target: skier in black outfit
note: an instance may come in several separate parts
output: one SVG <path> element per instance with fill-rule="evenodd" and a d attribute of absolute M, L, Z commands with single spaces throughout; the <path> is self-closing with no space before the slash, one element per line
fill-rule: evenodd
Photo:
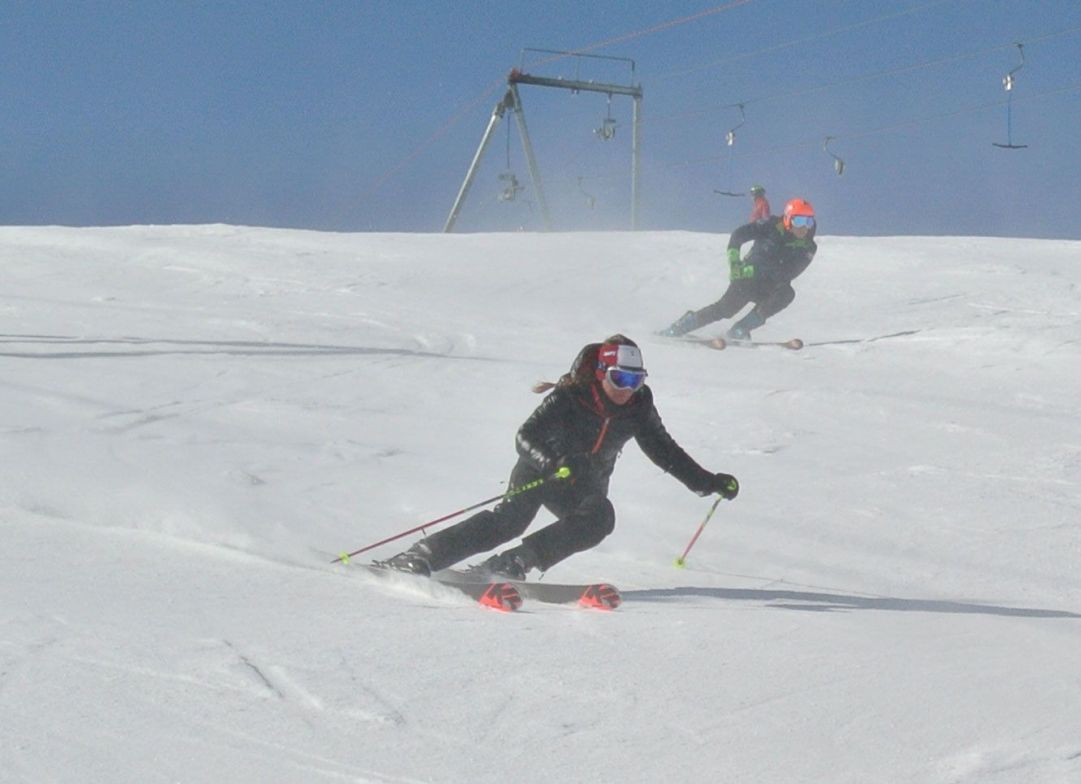
<path fill-rule="evenodd" d="M 625 443 L 633 437 L 650 460 L 700 495 L 718 493 L 729 500 L 736 497 L 740 486 L 732 475 L 709 472 L 697 464 L 667 432 L 654 406 L 651 389 L 643 383 L 647 374 L 637 344 L 622 335 L 611 336 L 602 344 L 589 344 L 581 350 L 570 371 L 556 385 L 541 384 L 536 391 L 552 390 L 517 432 L 516 445 L 519 458 L 510 475 L 509 487 L 517 488 L 539 479 L 546 480 L 539 487 L 506 498 L 493 509 L 483 511 L 452 527 L 431 535 L 383 563 L 390 567 L 425 575 L 448 567 L 472 555 L 490 550 L 522 535 L 543 505 L 559 519 L 522 540 L 518 546 L 493 556 L 475 568 L 482 574 L 520 580 L 533 568 L 545 571 L 572 554 L 594 547 L 615 529 L 615 511 L 608 497 L 609 478 Z M 569 477 L 561 479 L 553 476 L 561 468 L 570 469 Z"/>
<path fill-rule="evenodd" d="M 721 319 L 732 318 L 749 303 L 754 302 L 756 307 L 728 330 L 725 338 L 738 341 L 749 340 L 751 331 L 763 325 L 768 318 L 784 309 L 793 301 L 796 294 L 790 282 L 803 272 L 811 262 L 817 249 L 814 239 L 816 229 L 813 206 L 808 202 L 797 198 L 787 202 L 782 216 L 774 216 L 741 226 L 731 234 L 727 252 L 730 269 L 730 284 L 720 300 L 697 311 L 689 311 L 659 334 L 667 336 L 680 336 Z M 740 247 L 748 241 L 754 242 L 746 258 L 740 259 Z"/>

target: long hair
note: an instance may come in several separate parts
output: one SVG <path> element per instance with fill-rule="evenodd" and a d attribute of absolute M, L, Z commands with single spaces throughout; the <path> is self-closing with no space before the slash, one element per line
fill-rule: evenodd
<path fill-rule="evenodd" d="M 598 366 L 598 352 L 602 345 L 608 344 L 638 346 L 634 341 L 622 334 L 618 333 L 607 338 L 603 342 L 586 344 L 579 352 L 572 363 L 569 371 L 560 377 L 557 382 L 539 381 L 532 387 L 532 391 L 539 394 L 546 392 L 556 387 L 587 386 L 596 380 L 595 372 Z"/>

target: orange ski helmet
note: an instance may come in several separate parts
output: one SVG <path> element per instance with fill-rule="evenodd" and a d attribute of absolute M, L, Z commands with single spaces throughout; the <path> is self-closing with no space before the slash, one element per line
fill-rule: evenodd
<path fill-rule="evenodd" d="M 783 214 L 783 224 L 786 230 L 792 230 L 792 218 L 795 216 L 801 216 L 814 218 L 815 214 L 813 207 L 809 202 L 801 198 L 795 198 L 788 201 L 785 206 Z"/>

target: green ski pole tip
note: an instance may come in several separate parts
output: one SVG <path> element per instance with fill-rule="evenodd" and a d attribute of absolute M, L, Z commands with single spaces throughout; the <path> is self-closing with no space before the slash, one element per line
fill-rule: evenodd
<path fill-rule="evenodd" d="M 678 568 L 684 568 L 685 566 L 685 560 L 682 558 L 677 558 L 674 563 L 674 565 Z"/>
<path fill-rule="evenodd" d="M 555 478 L 564 478 L 569 477 L 571 473 L 570 469 L 566 466 L 561 466 L 563 467 L 558 468 L 554 474 Z"/>
<path fill-rule="evenodd" d="M 340 556 L 339 560 L 344 564 L 347 564 L 349 561 L 349 556 L 348 554 L 343 552 Z"/>

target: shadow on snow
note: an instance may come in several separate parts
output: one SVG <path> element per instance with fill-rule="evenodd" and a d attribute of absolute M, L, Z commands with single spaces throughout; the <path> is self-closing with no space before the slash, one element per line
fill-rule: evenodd
<path fill-rule="evenodd" d="M 167 348 L 120 350 L 78 350 L 58 351 L 54 350 L 14 352 L 0 351 L 0 357 L 52 360 L 61 359 L 133 358 L 138 357 L 176 355 L 284 356 L 383 355 L 475 360 L 486 361 L 481 357 L 466 357 L 413 349 L 273 342 L 265 341 L 227 341 L 159 339 L 131 337 L 109 338 L 80 338 L 72 336 L 28 335 L 1 334 L 0 343 L 39 343 L 51 346 L 117 345 L 132 346 L 163 345 Z"/>
<path fill-rule="evenodd" d="M 809 611 L 870 610 L 963 614 L 976 614 L 1036 618 L 1068 618 L 1081 619 L 1081 614 L 1065 611 L 1034 608 L 1012 607 L 953 601 L 861 596 L 831 593 L 779 590 L 687 587 L 622 591 L 622 596 L 626 602 L 661 602 L 689 597 L 703 597 L 732 601 L 767 602 L 769 607 Z"/>

